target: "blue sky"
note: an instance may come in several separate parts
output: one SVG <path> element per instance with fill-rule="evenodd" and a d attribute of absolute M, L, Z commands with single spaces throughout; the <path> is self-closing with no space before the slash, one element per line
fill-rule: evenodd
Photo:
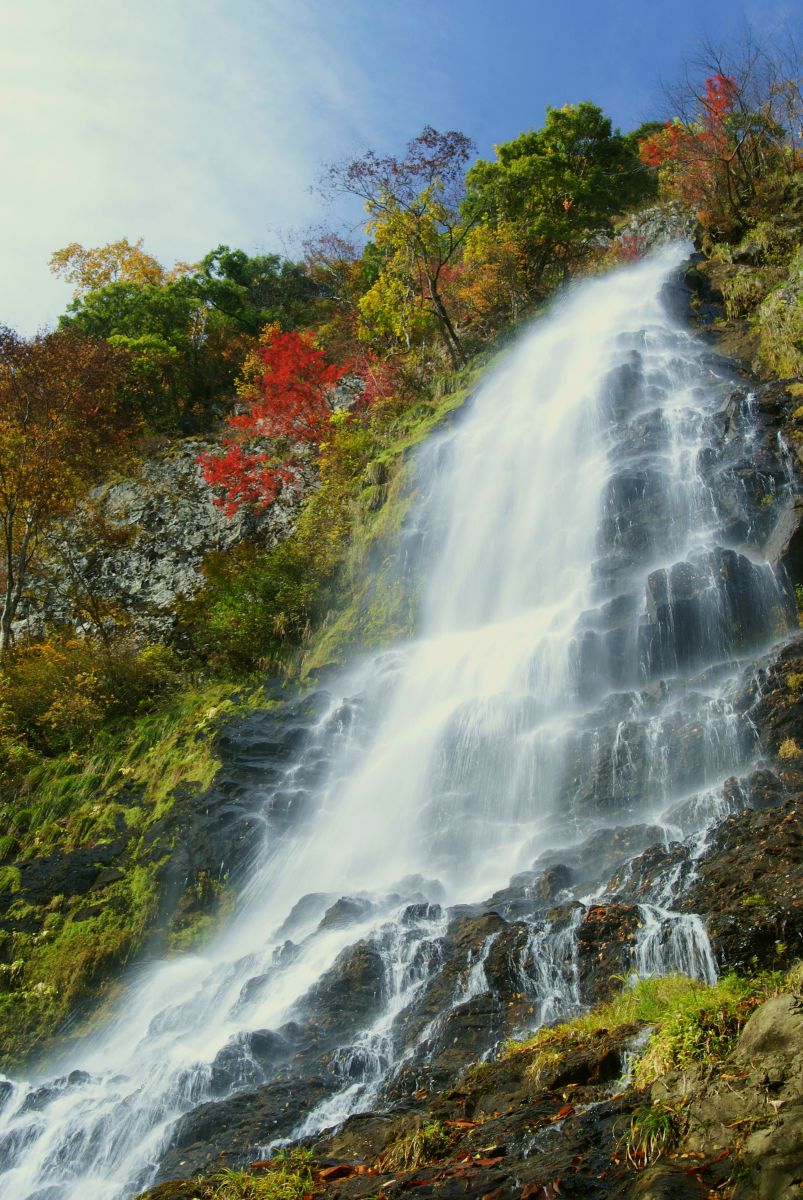
<path fill-rule="evenodd" d="M 291 250 L 303 228 L 328 216 L 310 190 L 321 164 L 368 148 L 397 151 L 426 124 L 465 130 L 487 157 L 495 143 L 542 123 L 545 106 L 594 99 L 625 130 L 661 111 L 661 79 L 671 81 L 701 36 L 727 41 L 749 24 L 759 33 L 792 26 L 800 10 L 791 0 L 524 0 L 0 0 L 0 321 L 27 333 L 54 323 L 69 298 L 69 289 L 48 273 L 50 252 L 74 240 L 94 246 L 120 237 L 145 238 L 146 248 L 165 261 L 194 261 L 220 242 L 255 249 Z"/>

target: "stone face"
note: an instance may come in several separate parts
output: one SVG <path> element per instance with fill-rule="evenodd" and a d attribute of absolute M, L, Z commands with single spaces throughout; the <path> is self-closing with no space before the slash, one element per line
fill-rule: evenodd
<path fill-rule="evenodd" d="M 380 1013 L 386 992 L 385 969 L 381 954 L 371 943 L 360 941 L 342 951 L 330 970 L 325 973 L 297 1006 L 297 1016 L 317 1028 L 329 1044 L 338 1045 L 354 1035 Z"/>
<path fill-rule="evenodd" d="M 260 1148 L 289 1133 L 301 1117 L 327 1096 L 332 1088 L 319 1081 L 286 1081 L 271 1083 L 255 1090 L 240 1092 L 225 1101 L 204 1103 L 176 1122 L 171 1141 L 171 1148 L 162 1161 L 159 1175 L 162 1180 L 189 1176 L 219 1165 L 219 1147 L 226 1146 L 228 1154 L 237 1154 L 241 1162 L 253 1158 Z"/>
<path fill-rule="evenodd" d="M 621 989 L 621 981 L 633 968 L 633 950 L 640 921 L 638 909 L 634 905 L 618 904 L 599 904 L 587 909 L 577 933 L 580 992 L 586 1003 L 596 1003 L 607 999 Z"/>
<path fill-rule="evenodd" d="M 718 548 L 710 553 L 651 572 L 647 582 L 646 622 L 644 629 L 644 656 L 652 673 L 660 675 L 676 667 L 687 668 L 719 651 L 724 659 L 771 636 L 774 626 L 783 624 L 785 613 L 772 611 L 777 604 L 774 581 L 767 570 L 731 549 Z"/>
<path fill-rule="evenodd" d="M 767 541 L 765 551 L 768 561 L 774 566 L 782 568 L 790 579 L 797 580 L 803 578 L 803 499 L 798 498 L 782 513 Z"/>
<path fill-rule="evenodd" d="M 76 517 L 59 531 L 52 551 L 43 559 L 30 583 L 17 626 L 18 632 L 38 634 L 48 622 L 86 629 L 85 621 L 75 609 L 70 598 L 76 577 L 89 589 L 131 615 L 135 630 L 147 640 L 164 638 L 174 626 L 177 596 L 190 597 L 204 584 L 200 568 L 206 553 L 230 550 L 245 538 L 270 547 L 290 535 L 301 498 L 313 483 L 314 471 L 303 463 L 298 469 L 299 489 L 273 505 L 260 518 L 243 511 L 228 519 L 213 503 L 212 493 L 204 481 L 197 460 L 199 455 L 212 447 L 208 443 L 191 440 L 172 444 L 165 453 L 143 462 L 137 477 L 104 485 L 93 490 L 89 500 L 113 533 L 109 545 L 101 548 L 93 540 L 80 508 Z M 65 538 L 69 546 L 69 566 L 57 547 Z"/>
<path fill-rule="evenodd" d="M 697 865 L 696 877 L 684 898 L 684 907 L 706 914 L 707 926 L 717 960 L 723 965 L 746 973 L 787 964 L 803 953 L 803 850 L 801 807 L 798 801 L 789 801 L 783 806 L 762 811 L 748 810 L 724 823 L 713 834 L 706 853 Z"/>
<path fill-rule="evenodd" d="M 640 237 L 646 249 L 654 249 L 668 242 L 680 239 L 694 241 L 699 231 L 699 224 L 694 214 L 688 209 L 678 202 L 671 202 L 644 209 L 632 217 L 622 232 Z"/>

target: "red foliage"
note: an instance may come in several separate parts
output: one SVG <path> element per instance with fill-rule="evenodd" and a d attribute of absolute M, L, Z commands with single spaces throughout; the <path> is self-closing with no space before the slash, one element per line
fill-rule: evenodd
<path fill-rule="evenodd" d="M 707 128 L 714 130 L 719 128 L 727 115 L 733 111 L 738 95 L 738 87 L 733 77 L 718 73 L 706 79 L 706 86 L 702 100 L 703 120 Z"/>
<path fill-rule="evenodd" d="M 214 503 L 224 511 L 227 517 L 232 517 L 244 506 L 261 512 L 276 499 L 283 485 L 292 485 L 294 474 L 285 463 L 276 465 L 268 453 L 254 449 L 247 449 L 238 444 L 229 443 L 223 453 L 208 452 L 200 456 L 199 460 L 205 480 L 214 489 L 220 493 L 214 497 Z"/>
<path fill-rule="evenodd" d="M 643 257 L 646 252 L 647 246 L 646 239 L 638 233 L 629 232 L 623 234 L 615 241 L 613 249 L 617 260 L 624 262 L 633 262 Z"/>
<path fill-rule="evenodd" d="M 654 133 L 639 143 L 639 152 L 641 160 L 648 166 L 655 169 L 659 169 L 667 163 L 676 161 L 679 157 L 681 144 L 690 136 L 682 126 L 666 121 L 664 129 Z"/>
<path fill-rule="evenodd" d="M 372 355 L 366 355 L 356 367 L 354 373 L 362 380 L 363 386 L 361 393 L 352 406 L 352 411 L 356 413 L 364 412 L 378 403 L 385 401 L 398 394 L 403 385 L 397 368 L 387 361 L 377 358 Z"/>
<path fill-rule="evenodd" d="M 651 135 L 639 143 L 639 151 L 642 161 L 650 167 L 659 168 L 665 164 L 681 162 L 693 156 L 710 158 L 724 149 L 727 140 L 724 126 L 727 117 L 733 112 L 738 96 L 738 88 L 734 79 L 719 73 L 707 79 L 700 105 L 700 121 L 696 128 L 668 121 L 663 129 Z"/>
<path fill-rule="evenodd" d="M 685 202 L 696 207 L 716 205 L 718 192 L 727 186 L 731 157 L 727 119 L 734 110 L 739 94 L 734 78 L 718 73 L 707 79 L 696 122 L 689 124 L 668 121 L 663 128 L 639 143 L 639 152 L 642 162 L 654 169 L 666 168 L 673 178 L 678 195 Z"/>
<path fill-rule="evenodd" d="M 276 330 L 260 347 L 259 356 L 266 369 L 258 382 L 258 391 L 254 394 L 249 411 L 231 418 L 229 423 L 233 428 L 257 436 L 287 439 L 297 442 L 316 443 L 322 441 L 331 413 L 331 392 L 348 368 L 328 364 L 322 351 L 316 348 L 311 335 Z"/>
<path fill-rule="evenodd" d="M 327 435 L 332 408 L 332 390 L 350 367 L 329 365 L 309 334 L 276 330 L 270 330 L 257 351 L 264 371 L 258 379 L 253 396 L 247 398 L 248 410 L 229 418 L 228 424 L 233 432 L 223 439 L 222 451 L 207 452 L 198 458 L 207 483 L 218 492 L 214 502 L 230 517 L 245 505 L 261 512 L 275 500 L 283 487 L 292 486 L 296 478 L 287 458 L 281 461 L 265 447 L 265 439 L 318 445 Z"/>

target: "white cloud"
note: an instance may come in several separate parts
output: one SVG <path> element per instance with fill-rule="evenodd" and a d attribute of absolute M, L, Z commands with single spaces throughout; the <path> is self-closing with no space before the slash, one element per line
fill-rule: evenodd
<path fill-rule="evenodd" d="M 115 0 L 30 0 L 15 8 L 5 7 L 0 18 L 0 152 L 6 182 L 0 197 L 0 321 L 30 331 L 44 321 L 53 321 L 68 299 L 66 289 L 49 275 L 46 264 L 52 250 L 73 240 L 96 245 L 121 236 L 144 237 L 147 247 L 165 260 L 196 258 L 221 241 L 252 248 L 276 244 L 278 230 L 305 225 L 319 215 L 320 201 L 308 192 L 321 162 L 383 138 L 383 112 L 371 76 L 378 64 L 363 62 L 348 48 L 348 29 L 338 39 L 338 5 L 282 0 L 176 0 L 122 5 Z"/>

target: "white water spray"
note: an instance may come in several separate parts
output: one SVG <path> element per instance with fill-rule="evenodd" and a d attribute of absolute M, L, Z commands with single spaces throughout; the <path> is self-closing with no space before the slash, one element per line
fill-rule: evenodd
<path fill-rule="evenodd" d="M 304 822 L 267 846 L 232 924 L 206 952 L 156 965 L 136 984 L 112 1024 L 76 1048 L 57 1083 L 10 1085 L 0 1112 L 0 1189 L 19 1200 L 119 1200 L 151 1183 L 177 1117 L 219 1095 L 218 1056 L 253 1031 L 283 1030 L 287 1021 L 303 1022 L 307 1004 L 347 947 L 359 944 L 381 974 L 381 1006 L 331 1057 L 334 1084 L 320 1105 L 297 1119 L 296 1133 L 313 1131 L 373 1102 L 412 1049 L 399 1045 L 398 1023 L 440 968 L 448 905 L 480 901 L 548 852 L 568 851 L 599 831 L 648 821 L 693 835 L 716 813 L 722 783 L 755 749 L 727 702 L 727 682 L 744 640 L 769 641 L 773 627 L 752 610 L 781 604 L 773 574 L 720 538 L 716 494 L 697 466 L 710 415 L 722 407 L 730 383 L 693 337 L 667 315 L 662 291 L 689 249 L 675 246 L 633 267 L 575 289 L 490 372 L 461 422 L 426 447 L 419 463 L 427 509 L 416 517 L 429 530 L 422 635 L 412 643 L 359 662 L 333 685 L 331 705 L 308 736 L 308 750 L 326 744 L 333 766 L 305 807 Z M 574 935 L 583 909 L 563 928 L 535 921 L 519 969 L 542 1020 L 580 1003 Z M 701 922 L 646 903 L 637 964 L 646 972 L 682 968 L 710 979 L 716 970 Z M 461 1003 L 484 992 L 490 936 L 469 968 Z M 356 897 L 351 923 L 321 920 L 332 899 Z M 247 1053 L 226 1086 L 241 1089 L 264 1069 Z M 690 681 L 711 664 L 726 664 L 714 683 Z M 435 1018 L 418 1038 L 435 1036 Z"/>

